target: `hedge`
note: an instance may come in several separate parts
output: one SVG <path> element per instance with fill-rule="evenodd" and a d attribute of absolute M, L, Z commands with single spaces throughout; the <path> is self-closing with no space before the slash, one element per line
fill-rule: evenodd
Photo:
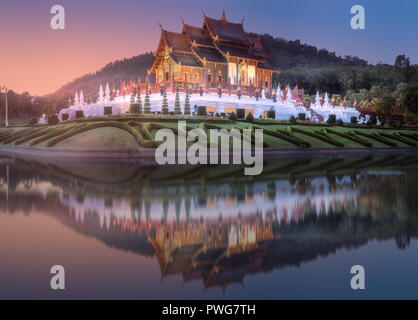
<path fill-rule="evenodd" d="M 11 136 L 15 134 L 15 131 L 13 130 L 9 130 L 11 131 L 2 132 L 4 133 L 0 134 L 0 142 L 5 139 L 6 139 Z"/>
<path fill-rule="evenodd" d="M 353 134 L 350 134 L 332 130 L 328 128 L 324 128 L 323 130 L 328 133 L 340 136 L 342 137 L 353 141 L 367 147 L 371 147 L 372 145 L 370 142 L 359 137 L 353 132 Z"/>
<path fill-rule="evenodd" d="M 276 118 L 276 112 L 273 110 L 269 110 L 267 113 L 267 118 L 274 119 Z"/>
<path fill-rule="evenodd" d="M 43 128 L 45 129 L 40 129 L 30 134 L 26 135 L 15 141 L 15 145 L 18 145 L 28 141 L 39 137 L 52 130 L 49 128 Z"/>
<path fill-rule="evenodd" d="M 154 138 L 151 133 L 150 130 L 152 130 L 152 128 L 151 123 L 146 123 L 141 125 L 141 130 L 144 136 L 149 140 L 153 141 L 154 139 Z"/>
<path fill-rule="evenodd" d="M 407 138 L 414 140 L 418 140 L 418 135 L 414 134 L 408 134 L 403 132 L 399 132 L 398 134 Z"/>
<path fill-rule="evenodd" d="M 248 122 L 252 122 L 250 123 L 254 122 L 254 118 L 252 114 L 253 113 L 248 113 L 247 117 L 246 115 L 246 121 Z"/>
<path fill-rule="evenodd" d="M 9 144 L 14 141 L 22 137 L 23 135 L 30 134 L 36 130 L 35 128 L 30 128 L 32 129 L 27 129 L 19 131 L 7 136 L 0 139 L 0 143 L 1 142 L 5 144 Z"/>
<path fill-rule="evenodd" d="M 30 126 L 38 124 L 38 119 L 34 117 L 32 118 L 31 118 L 28 125 Z"/>
<path fill-rule="evenodd" d="M 245 109 L 236 109 L 236 115 L 238 119 L 245 119 Z"/>
<path fill-rule="evenodd" d="M 140 114 L 142 110 L 141 109 L 141 105 L 137 103 L 130 105 L 130 113 L 133 114 Z"/>
<path fill-rule="evenodd" d="M 251 125 L 246 129 L 250 129 L 251 131 L 251 144 L 254 145 L 255 145 L 255 138 L 254 129 L 253 125 Z M 243 131 L 243 129 L 241 128 L 232 127 L 231 129 L 235 129 L 239 130 L 242 135 L 243 137 L 243 132 L 240 131 Z M 268 143 L 267 143 L 263 141 L 263 147 L 269 147 Z"/>
<path fill-rule="evenodd" d="M 105 106 L 103 110 L 103 114 L 106 115 L 111 115 L 113 114 L 113 110 L 112 106 Z"/>
<path fill-rule="evenodd" d="M 47 117 L 48 126 L 49 125 L 55 125 L 59 123 L 60 122 L 58 116 L 54 114 L 55 115 L 51 115 Z"/>
<path fill-rule="evenodd" d="M 235 113 L 236 112 L 231 112 L 229 115 L 229 119 L 233 121 L 236 121 L 238 119 Z"/>
<path fill-rule="evenodd" d="M 83 110 L 77 110 L 75 113 L 75 117 L 78 119 L 79 118 L 84 118 L 84 114 Z"/>
<path fill-rule="evenodd" d="M 38 138 L 32 141 L 31 140 L 30 146 L 33 146 L 48 140 L 64 133 L 69 132 L 79 127 L 85 126 L 85 124 L 80 124 L 82 125 L 77 125 L 70 128 L 57 128 L 53 130 L 49 133 Z"/>
<path fill-rule="evenodd" d="M 204 106 L 198 106 L 197 109 L 197 115 L 200 116 L 207 116 L 207 114 L 206 107 Z"/>
<path fill-rule="evenodd" d="M 327 123 L 331 124 L 335 124 L 336 122 L 336 115 L 332 114 L 330 114 L 328 118 Z"/>
<path fill-rule="evenodd" d="M 293 144 L 297 146 L 301 146 L 310 147 L 310 143 L 308 142 L 293 136 L 284 131 L 279 131 L 281 130 L 276 129 L 273 131 L 265 129 L 255 126 L 256 128 L 263 129 L 263 133 L 267 135 L 275 137 L 283 140 Z"/>
<path fill-rule="evenodd" d="M 73 136 L 90 130 L 99 128 L 104 127 L 115 127 L 129 132 L 136 140 L 139 144 L 145 147 L 155 147 L 155 141 L 145 141 L 141 133 L 124 123 L 116 122 L 109 122 L 111 121 L 103 123 L 95 123 L 82 126 L 63 134 L 50 140 L 46 146 L 51 147 L 62 141 L 63 141 Z"/>
<path fill-rule="evenodd" d="M 393 134 L 395 133 L 390 134 L 384 133 L 378 133 L 382 136 L 387 138 L 396 140 L 410 146 L 416 146 L 416 143 L 405 138 L 399 135 Z"/>
<path fill-rule="evenodd" d="M 356 130 L 352 132 L 356 133 L 354 134 L 361 135 L 367 137 L 371 139 L 373 139 L 382 143 L 388 145 L 392 147 L 397 147 L 396 143 L 394 143 L 384 138 L 384 137 L 374 133 L 370 134 L 366 133 Z"/>
<path fill-rule="evenodd" d="M 308 131 L 303 130 L 298 128 L 294 128 L 290 129 L 292 130 L 299 133 L 313 137 L 335 146 L 340 147 L 344 147 L 344 144 L 341 142 L 336 140 L 325 133 L 316 132 L 312 130 Z"/>
<path fill-rule="evenodd" d="M 289 122 L 292 124 L 295 124 L 296 123 L 296 119 L 292 114 L 289 118 Z"/>
<path fill-rule="evenodd" d="M 216 123 L 232 123 L 232 121 L 225 119 L 212 117 L 202 116 L 189 116 L 179 115 L 175 116 L 159 115 L 151 114 L 131 115 L 125 115 L 104 116 L 96 117 L 83 118 L 71 120 L 70 124 L 71 123 L 80 123 L 103 122 L 107 121 L 120 122 L 138 121 L 141 122 L 177 122 L 180 120 L 185 120 L 191 123 L 199 123 L 202 121 Z"/>

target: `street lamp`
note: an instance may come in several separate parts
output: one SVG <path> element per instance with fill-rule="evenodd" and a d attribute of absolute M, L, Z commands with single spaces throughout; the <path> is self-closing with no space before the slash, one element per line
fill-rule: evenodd
<path fill-rule="evenodd" d="M 1 93 L 4 93 L 5 95 L 5 127 L 8 127 L 8 97 L 7 92 L 8 94 L 8 88 L 4 85 L 2 86 L 1 87 Z"/>

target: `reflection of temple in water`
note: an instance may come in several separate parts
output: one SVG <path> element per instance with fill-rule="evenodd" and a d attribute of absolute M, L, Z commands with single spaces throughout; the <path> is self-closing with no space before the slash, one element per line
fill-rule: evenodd
<path fill-rule="evenodd" d="M 78 181 L 49 176 L 19 167 L 8 166 L 0 168 L 0 212 L 20 212 L 49 214 L 74 230 L 88 236 L 97 238 L 112 247 L 145 255 L 156 255 L 160 266 L 162 278 L 172 275 L 180 275 L 185 283 L 199 279 L 203 280 L 204 288 L 219 286 L 225 289 L 228 284 L 241 283 L 247 274 L 270 271 L 277 268 L 300 264 L 332 253 L 339 249 L 360 246 L 373 239 L 384 239 L 395 238 L 399 248 L 406 247 L 411 236 L 418 234 L 417 216 L 413 214 L 418 205 L 408 186 L 417 182 L 414 177 L 387 177 L 364 173 L 334 176 L 300 177 L 296 179 L 270 179 L 239 184 L 182 184 L 174 186 L 156 184 L 139 189 L 135 186 L 122 192 L 108 192 L 109 184 L 88 190 Z M 404 199 L 391 199 L 392 188 L 405 188 Z M 386 198 L 399 207 L 395 213 L 385 202 Z"/>

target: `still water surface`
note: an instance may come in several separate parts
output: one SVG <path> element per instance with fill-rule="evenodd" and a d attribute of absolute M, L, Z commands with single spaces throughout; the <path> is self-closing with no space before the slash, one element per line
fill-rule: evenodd
<path fill-rule="evenodd" d="M 152 167 L 128 164 L 50 164 L 8 159 L 0 159 L 0 298 L 49 299 L 79 298 L 84 299 L 188 299 L 389 298 L 418 298 L 418 162 L 416 156 L 341 159 L 337 158 L 311 160 L 295 159 L 276 161 L 265 164 L 263 174 L 256 177 L 244 177 L 240 167 L 213 166 Z M 50 267 L 57 264 L 66 267 L 66 291 L 57 292 L 50 289 Z M 353 291 L 350 286 L 350 267 L 357 264 L 364 266 L 366 273 L 366 291 Z"/>

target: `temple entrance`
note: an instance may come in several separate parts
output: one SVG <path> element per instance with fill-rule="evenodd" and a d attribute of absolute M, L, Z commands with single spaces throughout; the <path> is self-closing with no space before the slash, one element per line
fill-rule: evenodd
<path fill-rule="evenodd" d="M 247 79 L 248 69 L 247 65 L 244 61 L 239 64 L 239 79 L 238 83 L 240 83 L 242 85 L 247 85 Z"/>

